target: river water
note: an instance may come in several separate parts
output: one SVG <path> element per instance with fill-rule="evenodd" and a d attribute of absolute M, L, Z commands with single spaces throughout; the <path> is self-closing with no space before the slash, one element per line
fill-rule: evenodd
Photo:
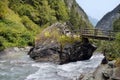
<path fill-rule="evenodd" d="M 90 60 L 74 62 L 62 65 L 59 65 L 51 63 L 45 63 L 35 62 L 31 59 L 29 57 L 26 53 L 27 52 L 20 52 L 18 53 L 19 52 L 12 54 L 8 54 L 1 56 L 0 57 L 0 80 L 75 80 L 79 77 L 81 73 L 85 73 L 84 74 L 89 72 L 89 73 L 94 71 L 95 69 L 100 63 L 103 58 L 103 55 L 101 54 L 94 54 L 92 58 Z"/>

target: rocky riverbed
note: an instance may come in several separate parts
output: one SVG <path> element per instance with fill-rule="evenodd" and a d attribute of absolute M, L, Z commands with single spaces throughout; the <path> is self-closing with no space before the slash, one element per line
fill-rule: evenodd
<path fill-rule="evenodd" d="M 115 66 L 115 62 L 117 61 L 110 61 L 106 64 L 100 64 L 93 73 L 81 74 L 78 80 L 120 80 L 120 67 Z"/>
<path fill-rule="evenodd" d="M 36 62 L 31 59 L 27 54 L 29 50 L 29 46 L 28 48 L 14 48 L 6 49 L 5 51 L 1 52 L 0 61 L 0 80 L 76 80 L 81 74 L 92 73 L 101 62 L 102 58 L 103 60 L 103 55 L 101 54 L 94 54 L 89 60 L 73 62 L 61 65 L 56 64 L 48 62 Z"/>

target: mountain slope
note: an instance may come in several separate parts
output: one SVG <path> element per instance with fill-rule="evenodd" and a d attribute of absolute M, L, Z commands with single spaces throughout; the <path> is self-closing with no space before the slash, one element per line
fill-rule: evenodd
<path fill-rule="evenodd" d="M 77 3 L 75 0 L 65 0 L 65 1 L 67 5 L 69 10 L 70 10 L 74 7 L 72 6 L 75 6 L 75 11 L 79 13 L 79 14 L 83 19 L 84 20 L 88 22 L 89 23 L 88 17 L 86 13 L 84 11 Z"/>
<path fill-rule="evenodd" d="M 113 30 L 113 26 L 114 20 L 115 22 L 118 18 L 119 20 L 120 14 L 119 15 L 120 8 L 120 3 L 115 9 L 108 13 L 97 23 L 96 28 L 107 30 Z"/>
<path fill-rule="evenodd" d="M 53 24 L 53 23 L 60 22 L 70 22 L 74 27 L 72 28 L 77 29 L 78 29 L 81 27 L 91 27 L 91 25 L 88 19 L 86 14 L 85 13 L 78 5 L 75 0 L 0 0 L 0 49 L 5 49 L 3 48 L 11 47 L 15 46 L 22 47 L 30 45 L 34 45 L 34 40 L 36 35 L 39 33 L 45 28 Z M 70 8 L 68 5 L 69 3 L 71 6 Z"/>
<path fill-rule="evenodd" d="M 97 19 L 93 18 L 90 16 L 89 17 L 90 22 L 94 25 L 92 26 L 96 26 L 96 25 L 98 21 Z"/>

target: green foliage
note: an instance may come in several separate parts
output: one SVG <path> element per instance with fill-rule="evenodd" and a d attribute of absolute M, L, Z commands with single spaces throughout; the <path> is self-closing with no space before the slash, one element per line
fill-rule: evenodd
<path fill-rule="evenodd" d="M 16 46 L 21 47 L 29 45 L 33 45 L 34 40 L 34 36 L 32 32 L 31 30 L 31 32 L 26 30 L 26 29 L 24 26 L 23 28 L 18 24 L 8 20 L 1 20 L 0 23 L 0 50 L 5 48 L 10 47 Z"/>
<path fill-rule="evenodd" d="M 39 33 L 43 30 L 48 26 L 56 22 L 61 22 L 70 21 L 76 29 L 79 26 L 86 26 L 87 24 L 83 21 L 81 16 L 77 13 L 71 13 L 75 11 L 75 8 L 72 8 L 70 12 L 68 9 L 68 8 L 65 3 L 64 0 L 0 0 L 0 50 L 5 49 L 3 48 L 13 47 L 15 46 L 22 47 L 30 45 L 34 45 L 34 37 L 35 37 L 37 33 Z M 46 34 L 47 37 L 45 39 L 48 37 L 49 38 L 58 39 L 59 42 L 63 42 L 64 43 L 68 42 L 72 42 L 70 37 L 67 37 L 63 35 L 61 36 L 56 34 L 56 32 L 54 32 L 52 33 L 57 35 L 51 36 L 47 33 Z"/>
<path fill-rule="evenodd" d="M 52 24 L 52 23 L 58 21 L 56 20 L 55 11 L 50 8 L 50 5 L 48 5 L 48 1 L 46 0 L 27 0 L 31 3 L 26 2 L 28 1 L 24 2 L 20 2 L 20 0 L 14 1 L 15 0 L 10 0 L 10 8 L 16 12 L 20 15 L 22 16 L 25 15 L 29 17 L 32 21 L 41 26 L 43 26 L 47 24 L 49 25 Z"/>
<path fill-rule="evenodd" d="M 115 49 L 116 46 L 114 41 L 112 42 L 110 42 L 102 41 L 101 47 L 101 51 L 102 49 L 104 52 L 104 49 L 108 60 L 113 60 L 117 58 L 118 56 L 118 54 L 116 48 Z M 114 46 L 113 47 L 113 45 L 114 45 Z"/>
<path fill-rule="evenodd" d="M 67 44 L 71 44 L 75 42 L 81 41 L 80 37 L 70 37 L 65 35 L 61 35 L 60 37 L 59 35 L 58 42 L 63 46 Z"/>
<path fill-rule="evenodd" d="M 0 36 L 0 51 L 4 49 L 6 47 L 4 46 L 5 38 L 4 37 Z"/>
<path fill-rule="evenodd" d="M 82 26 L 83 27 L 87 26 L 89 24 L 86 24 L 85 20 L 84 22 L 81 16 L 76 10 L 75 7 L 76 9 L 76 5 L 75 1 L 74 3 L 71 10 L 69 12 L 67 5 L 66 5 L 64 0 L 9 0 L 9 5 L 10 9 L 14 10 L 14 12 L 19 14 L 21 16 L 28 16 L 28 18 L 32 20 L 35 23 L 41 26 L 47 25 L 51 25 L 53 23 L 59 21 L 61 22 L 70 21 L 75 28 L 77 29 Z"/>
<path fill-rule="evenodd" d="M 48 43 L 45 43 L 47 39 L 47 42 L 51 43 L 54 42 L 55 42 L 63 46 L 65 46 L 67 44 L 73 44 L 75 42 L 81 41 L 80 37 L 76 36 L 68 36 L 59 32 L 58 28 L 51 28 L 53 29 L 48 29 L 44 31 L 39 35 L 37 36 L 40 36 L 36 38 L 36 42 L 48 44 Z"/>
<path fill-rule="evenodd" d="M 48 4 L 48 1 L 44 0 L 41 0 L 42 5 L 38 8 L 39 12 L 39 14 L 40 22 L 39 20 L 40 25 L 44 25 L 48 23 L 50 23 L 50 24 L 55 21 L 56 21 L 56 19 L 54 15 L 54 11 L 52 10 Z"/>
<path fill-rule="evenodd" d="M 116 37 L 115 41 L 109 41 L 111 42 L 105 41 L 103 41 L 99 42 L 99 47 L 100 45 L 99 50 L 105 50 L 105 52 L 107 56 L 108 60 L 113 60 L 119 58 L 120 58 L 120 33 L 116 33 Z"/>
<path fill-rule="evenodd" d="M 63 21 L 61 22 L 68 21 L 69 17 L 68 9 L 67 8 L 64 1 L 62 0 L 63 1 L 53 0 L 24 0 L 26 1 L 20 0 L 9 0 L 10 3 L 9 4 L 10 8 L 20 15 L 22 16 L 25 15 L 27 16 L 33 21 L 39 25 L 42 26 L 47 24 L 50 25 L 55 22 L 58 21 Z"/>
<path fill-rule="evenodd" d="M 113 27 L 114 31 L 119 31 L 120 29 L 120 18 L 118 19 L 113 23 Z"/>
<path fill-rule="evenodd" d="M 82 19 L 81 15 L 76 11 L 76 6 L 78 6 L 74 3 L 72 6 L 70 13 L 70 20 L 69 20 L 71 23 L 75 28 L 75 29 L 79 29 L 84 27 L 88 27 L 87 26 L 86 22 Z"/>
<path fill-rule="evenodd" d="M 26 16 L 24 16 L 20 18 L 22 18 L 21 22 L 23 23 L 23 24 L 27 29 L 28 30 L 36 32 L 38 32 L 36 31 L 40 29 L 37 27 L 40 27 L 36 24 L 31 21 L 33 20 L 31 20 Z"/>
<path fill-rule="evenodd" d="M 8 1 L 6 0 L 0 0 L 0 17 L 1 19 L 5 17 L 6 16 L 8 11 L 8 6 L 7 8 Z"/>
<path fill-rule="evenodd" d="M 55 15 L 58 21 L 68 21 L 69 17 L 68 9 L 67 8 L 64 1 L 63 0 L 59 1 L 61 0 L 48 0 L 50 7 L 55 10 Z"/>
<path fill-rule="evenodd" d="M 117 52 L 115 52 L 119 55 L 117 56 L 120 57 L 120 33 L 117 33 L 116 38 L 115 44 L 115 48 Z"/>
<path fill-rule="evenodd" d="M 25 46 L 29 45 L 30 46 L 34 45 L 34 38 L 35 34 L 34 36 L 32 32 L 25 31 L 25 33 L 20 36 L 20 40 L 18 41 L 19 43 L 18 47 L 19 46 Z"/>
<path fill-rule="evenodd" d="M 109 60 L 113 60 L 119 58 L 120 58 L 120 32 L 119 34 L 120 26 L 120 18 L 116 20 L 113 24 L 113 30 L 115 31 L 119 31 L 115 33 L 116 39 L 115 37 L 115 41 L 109 42 L 103 42 L 103 40 L 101 45 L 100 43 L 101 49 L 100 50 L 106 49 L 107 56 Z M 118 66 L 119 61 L 118 59 L 118 62 L 116 63 Z"/>

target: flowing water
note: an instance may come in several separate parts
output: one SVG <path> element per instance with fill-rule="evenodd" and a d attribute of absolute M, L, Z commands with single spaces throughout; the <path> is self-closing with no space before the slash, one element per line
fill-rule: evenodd
<path fill-rule="evenodd" d="M 100 63 L 103 57 L 103 55 L 101 54 L 94 54 L 92 58 L 90 60 L 74 62 L 62 65 L 59 65 L 51 63 L 45 63 L 35 62 L 31 59 L 29 57 L 25 52 L 18 52 L 20 53 L 9 54 L 5 54 L 7 55 L 0 56 L 0 80 L 76 80 L 77 76 L 78 78 L 82 72 L 83 73 L 93 72 L 95 69 Z"/>

